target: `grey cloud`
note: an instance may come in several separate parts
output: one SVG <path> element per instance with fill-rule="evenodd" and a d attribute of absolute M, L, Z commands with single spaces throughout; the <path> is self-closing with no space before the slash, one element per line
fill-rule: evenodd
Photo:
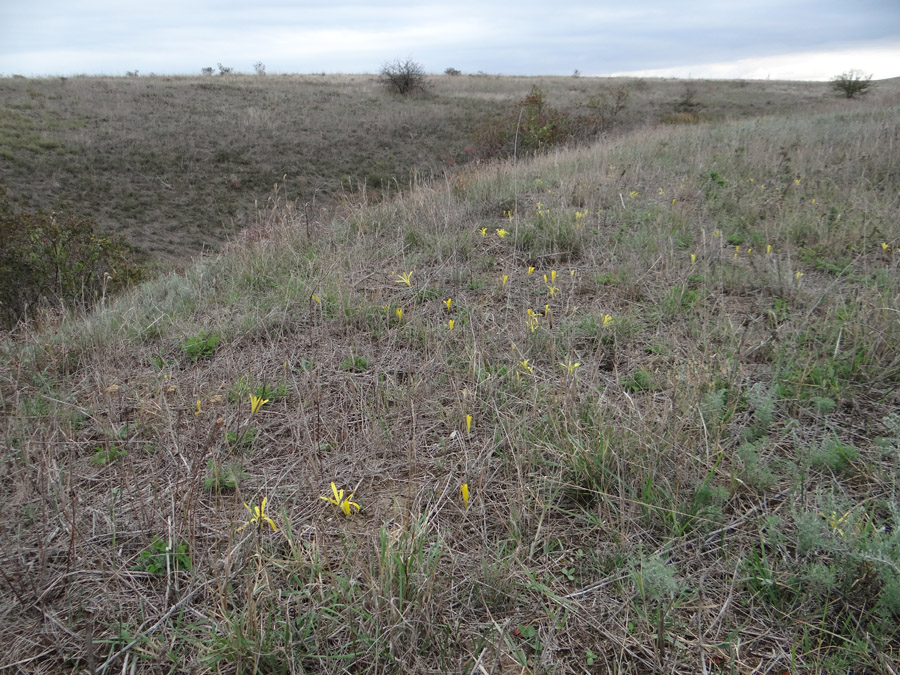
<path fill-rule="evenodd" d="M 592 74 L 754 58 L 887 41 L 900 49 L 900 2 L 889 0 L 803 0 L 787 3 L 779 0 L 733 3 L 693 0 L 679 3 L 657 0 L 626 4 L 611 1 L 503 2 L 384 0 L 380 3 L 265 0 L 255 5 L 244 0 L 190 1 L 165 0 L 142 4 L 95 0 L 74 7 L 70 0 L 51 0 L 41 3 L 7 3 L 0 11 L 0 72 L 35 72 L 35 63 L 47 64 L 51 55 L 64 52 L 68 58 L 55 67 L 83 72 L 106 62 L 105 72 L 122 72 L 125 68 L 169 72 L 195 72 L 213 58 L 247 71 L 256 59 L 287 70 L 371 71 L 393 56 L 412 56 L 436 72 L 448 66 L 514 74 L 569 74 L 575 67 Z M 345 45 L 328 44 L 328 36 L 349 36 Z"/>

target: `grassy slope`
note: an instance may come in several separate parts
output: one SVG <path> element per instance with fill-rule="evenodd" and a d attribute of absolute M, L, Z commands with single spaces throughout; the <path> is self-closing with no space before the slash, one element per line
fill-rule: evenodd
<path fill-rule="evenodd" d="M 574 110 L 624 84 L 632 96 L 618 123 L 621 129 L 658 121 L 684 95 L 686 84 L 674 81 L 549 78 L 435 77 L 430 95 L 406 100 L 386 94 L 371 76 L 306 76 L 187 77 L 0 79 L 0 178 L 12 196 L 33 206 L 56 207 L 61 203 L 122 235 L 141 250 L 171 261 L 182 261 L 202 250 L 218 250 L 225 238 L 257 218 L 254 202 L 265 204 L 275 183 L 317 217 L 317 206 L 331 204 L 346 191 L 355 192 L 363 185 L 375 194 L 408 185 L 411 174 L 441 175 L 448 165 L 465 163 L 477 129 L 499 114 L 514 122 L 518 111 L 511 108 L 537 84 L 546 89 L 548 104 Z M 732 116 L 821 106 L 827 94 L 822 84 L 770 82 L 716 83 L 699 81 L 690 85 L 704 115 Z"/>
<path fill-rule="evenodd" d="M 163 672 L 480 672 L 515 666 L 516 672 L 846 672 L 851 665 L 885 673 L 898 660 L 900 599 L 898 357 L 900 298 L 896 100 L 875 100 L 826 113 L 653 130 L 511 166 L 487 166 L 311 228 L 289 203 L 277 201 L 222 254 L 147 284 L 94 313 L 4 342 L 0 617 L 3 662 L 43 673 L 94 664 Z M 363 507 L 349 518 L 324 500 L 333 481 Z M 278 530 L 240 527 L 264 497 Z M 213 353 L 194 362 L 200 335 L 222 338 Z M 272 399 L 251 416 L 250 392 Z M 463 482 L 471 489 L 468 509 L 459 495 Z"/>

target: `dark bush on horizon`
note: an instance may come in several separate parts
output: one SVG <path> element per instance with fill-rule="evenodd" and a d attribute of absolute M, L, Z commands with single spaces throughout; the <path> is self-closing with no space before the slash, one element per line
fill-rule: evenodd
<path fill-rule="evenodd" d="M 872 81 L 872 74 L 866 75 L 860 71 L 856 70 L 851 70 L 834 77 L 831 81 L 831 88 L 848 99 L 853 99 L 864 95 L 868 93 L 874 85 Z"/>
<path fill-rule="evenodd" d="M 423 66 L 409 58 L 403 60 L 399 59 L 385 63 L 380 70 L 379 79 L 384 86 L 393 92 L 402 95 L 407 95 L 418 92 L 424 92 L 427 88 L 427 81 Z"/>

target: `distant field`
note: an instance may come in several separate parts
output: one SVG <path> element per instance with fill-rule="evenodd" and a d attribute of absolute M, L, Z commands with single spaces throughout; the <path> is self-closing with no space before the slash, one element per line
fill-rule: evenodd
<path fill-rule="evenodd" d="M 478 157 L 478 131 L 500 118 L 514 127 L 520 102 L 536 84 L 546 92 L 547 103 L 572 112 L 585 111 L 591 99 L 600 100 L 622 87 L 630 93 L 626 105 L 606 132 L 614 134 L 640 126 L 654 126 L 663 118 L 682 121 L 813 110 L 835 104 L 825 84 L 758 81 L 738 82 L 473 76 L 432 76 L 430 94 L 406 99 L 387 93 L 371 75 L 336 75 L 244 76 L 92 78 L 88 77 L 31 79 L 17 77 L 0 79 L 0 181 L 23 206 L 66 207 L 123 236 L 139 250 L 175 263 L 203 250 L 218 250 L 224 240 L 256 219 L 256 205 L 263 206 L 278 183 L 281 198 L 298 201 L 310 219 L 349 195 L 356 202 L 364 189 L 369 200 L 407 186 L 412 177 L 439 177 Z"/>

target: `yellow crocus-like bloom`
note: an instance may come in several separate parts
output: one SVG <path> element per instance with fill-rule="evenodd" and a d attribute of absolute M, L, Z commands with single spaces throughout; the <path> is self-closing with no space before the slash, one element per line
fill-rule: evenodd
<path fill-rule="evenodd" d="M 454 328 L 455 323 L 453 319 L 450 319 L 448 323 L 448 330 L 452 331 Z"/>
<path fill-rule="evenodd" d="M 250 512 L 251 518 L 242 526 L 237 530 L 241 531 L 249 525 L 255 523 L 259 526 L 264 522 L 268 523 L 271 527 L 273 531 L 278 531 L 273 521 L 265 512 L 267 498 L 264 497 L 259 507 L 255 506 L 251 508 L 248 504 L 244 503 L 245 508 Z"/>
<path fill-rule="evenodd" d="M 351 493 L 345 498 L 343 489 L 338 490 L 334 482 L 331 482 L 331 487 L 334 498 L 332 498 L 325 496 L 320 496 L 320 499 L 336 505 L 349 517 L 351 514 L 351 507 L 355 507 L 359 512 L 360 508 L 360 505 L 351 501 L 353 494 Z"/>
<path fill-rule="evenodd" d="M 452 300 L 453 299 L 448 297 L 447 299 L 443 301 L 448 311 L 449 311 L 451 307 Z"/>
<path fill-rule="evenodd" d="M 409 287 L 411 287 L 411 276 L 413 272 L 408 272 L 404 273 L 394 273 L 396 283 L 403 283 Z"/>
<path fill-rule="evenodd" d="M 264 399 L 260 396 L 252 395 L 251 393 L 250 397 L 251 409 L 251 414 L 254 415 L 259 411 L 264 404 L 269 402 L 269 399 Z"/>
<path fill-rule="evenodd" d="M 461 485 L 461 493 L 465 508 L 467 509 L 469 504 L 469 490 L 468 485 L 465 483 Z"/>

